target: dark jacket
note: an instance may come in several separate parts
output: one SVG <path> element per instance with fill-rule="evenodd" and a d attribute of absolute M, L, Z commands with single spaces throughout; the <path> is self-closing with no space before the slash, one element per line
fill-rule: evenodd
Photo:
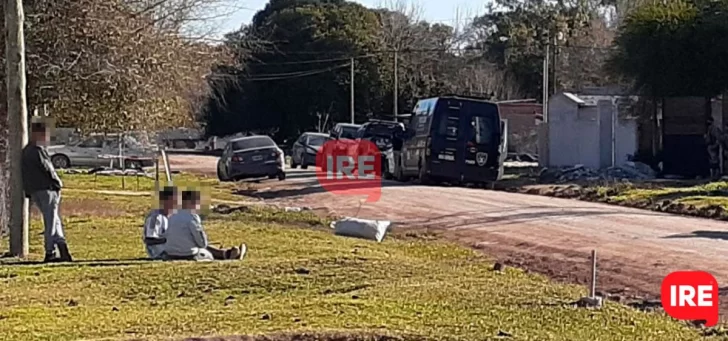
<path fill-rule="evenodd" d="M 62 183 L 53 166 L 50 158 L 45 148 L 37 145 L 31 142 L 23 150 L 22 159 L 23 181 L 23 187 L 25 195 L 29 197 L 33 193 L 39 191 L 51 190 L 58 191 L 63 187 Z"/>

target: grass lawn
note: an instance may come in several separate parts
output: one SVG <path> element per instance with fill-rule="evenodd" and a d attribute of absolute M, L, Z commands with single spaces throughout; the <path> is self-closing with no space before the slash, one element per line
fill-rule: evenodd
<path fill-rule="evenodd" d="M 495 273 L 487 259 L 472 250 L 424 238 L 396 234 L 379 243 L 333 236 L 321 218 L 303 213 L 283 213 L 262 209 L 226 216 L 211 214 L 205 219 L 211 241 L 229 246 L 244 241 L 249 245 L 249 255 L 244 261 L 206 263 L 145 261 L 141 238 L 142 216 L 152 203 L 150 179 L 140 180 L 139 194 L 112 192 L 122 190 L 119 178 L 64 175 L 63 211 L 70 248 L 77 262 L 72 264 L 38 265 L 4 260 L 0 270 L 0 332 L 3 340 L 162 339 L 212 335 L 331 332 L 388 334 L 408 338 L 483 340 L 509 335 L 512 340 L 697 340 L 700 332 L 661 315 L 641 312 L 609 302 L 601 311 L 574 308 L 569 304 L 585 294 L 584 288 L 554 284 L 544 278 L 513 269 Z M 214 181 L 181 176 L 175 182 L 209 186 L 213 199 L 236 200 L 228 187 L 217 187 Z M 42 259 L 40 222 L 36 213 L 31 228 L 32 261 Z M 126 190 L 136 191 L 136 182 L 131 177 Z"/>

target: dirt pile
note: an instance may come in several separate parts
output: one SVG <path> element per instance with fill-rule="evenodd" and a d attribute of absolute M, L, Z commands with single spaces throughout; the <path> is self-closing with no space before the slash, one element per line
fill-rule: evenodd
<path fill-rule="evenodd" d="M 544 183 L 563 183 L 583 180 L 588 181 L 611 180 L 646 180 L 656 178 L 656 173 L 649 166 L 638 162 L 628 162 L 621 166 L 612 167 L 601 170 L 595 170 L 581 165 L 577 165 L 572 167 L 552 168 L 544 168 L 539 175 L 539 182 Z"/>

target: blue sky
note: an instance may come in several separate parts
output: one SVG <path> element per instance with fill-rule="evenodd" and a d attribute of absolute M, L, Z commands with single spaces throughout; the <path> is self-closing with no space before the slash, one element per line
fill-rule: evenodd
<path fill-rule="evenodd" d="M 404 2 L 408 4 L 414 4 L 421 9 L 423 19 L 432 22 L 437 22 L 452 25 L 456 25 L 458 16 L 465 19 L 484 12 L 486 0 L 457 0 L 453 1 L 445 0 L 411 0 Z M 237 11 L 228 19 L 222 24 L 221 31 L 228 32 L 239 28 L 241 24 L 245 24 L 249 23 L 253 15 L 267 4 L 268 0 L 240 0 L 237 5 L 244 8 Z M 397 1 L 367 0 L 353 0 L 370 8 L 385 7 L 384 4 L 393 3 Z"/>

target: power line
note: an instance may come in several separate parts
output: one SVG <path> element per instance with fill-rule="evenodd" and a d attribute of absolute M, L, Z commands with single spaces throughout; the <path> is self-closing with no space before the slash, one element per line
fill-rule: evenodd
<path fill-rule="evenodd" d="M 295 65 L 312 64 L 330 62 L 347 61 L 351 60 L 351 57 L 343 57 L 339 58 L 317 59 L 310 60 L 306 60 L 285 62 L 264 62 L 260 61 L 255 63 L 249 63 L 257 66 L 274 65 Z M 373 57 L 376 55 L 372 54 L 366 54 L 358 56 L 352 58 L 357 59 L 363 59 Z"/>
<path fill-rule="evenodd" d="M 354 56 L 354 58 L 358 58 L 374 54 L 389 53 L 410 53 L 455 52 L 478 52 L 486 51 L 487 47 L 463 47 L 459 48 L 433 48 L 427 49 L 423 48 L 413 49 L 400 49 L 402 50 L 388 49 L 370 50 L 366 55 Z M 290 51 L 280 51 L 278 55 L 351 55 L 351 51 L 317 51 L 294 50 Z M 612 51 L 617 49 L 613 47 L 606 47 L 579 45 L 558 45 L 558 48 L 563 49 L 601 50 L 606 51 Z M 506 49 L 513 48 L 523 48 L 534 46 L 525 44 L 523 45 L 505 45 Z M 342 58 L 340 60 L 349 60 L 351 57 Z M 310 62 L 316 61 L 315 59 Z"/>
<path fill-rule="evenodd" d="M 304 77 L 325 73 L 331 71 L 342 68 L 350 66 L 350 62 L 345 64 L 336 66 L 325 69 L 316 70 L 283 74 L 273 75 L 275 74 L 263 75 L 257 75 L 254 77 L 246 78 L 243 80 L 250 81 L 264 81 L 283 80 Z"/>

